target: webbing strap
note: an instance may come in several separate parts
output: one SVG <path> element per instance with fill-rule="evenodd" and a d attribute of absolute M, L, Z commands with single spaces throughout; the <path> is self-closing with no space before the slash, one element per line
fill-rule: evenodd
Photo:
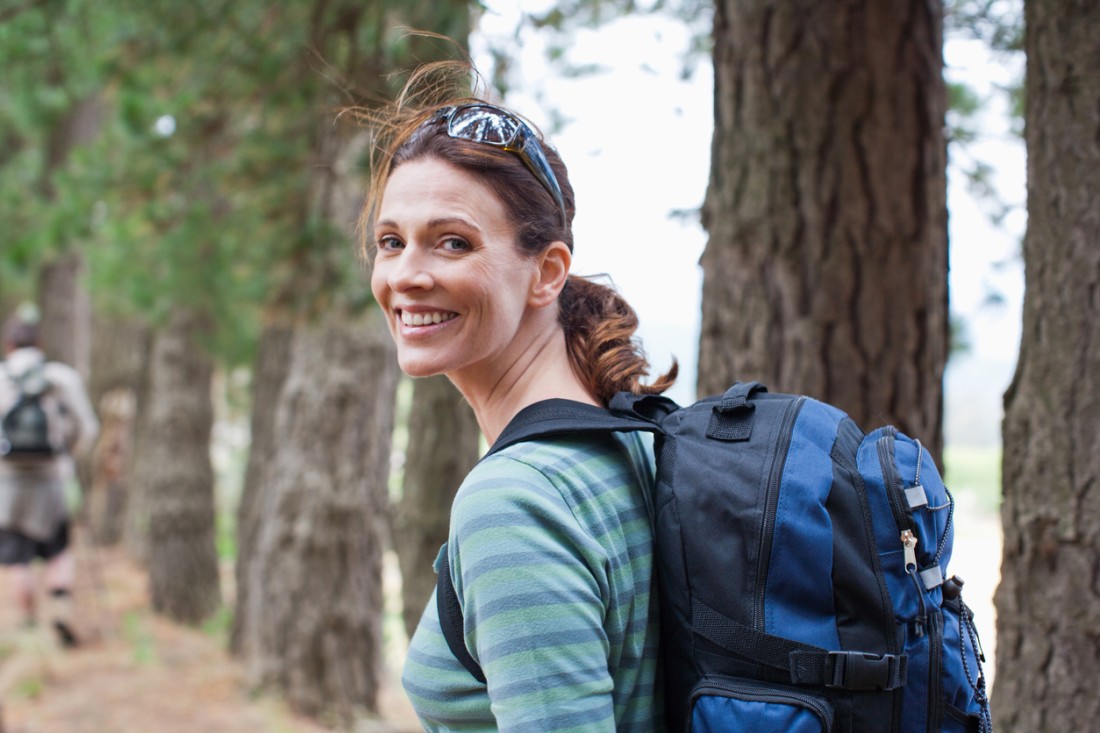
<path fill-rule="evenodd" d="M 754 392 L 766 392 L 767 388 L 758 382 L 737 382 L 727 390 L 719 404 L 713 408 L 706 434 L 708 438 L 731 442 L 748 441 L 751 437 L 754 411 L 755 407 L 750 400 Z"/>
<path fill-rule="evenodd" d="M 473 659 L 465 645 L 463 630 L 463 620 L 462 611 L 451 578 L 446 544 L 441 550 L 438 562 L 437 593 L 437 609 L 442 633 L 453 655 L 471 674 L 475 679 L 484 684 L 486 679 L 480 665 Z"/>
<path fill-rule="evenodd" d="M 613 413 L 603 408 L 564 399 L 549 399 L 531 405 L 523 409 L 511 420 L 491 447 L 487 455 L 495 453 L 510 445 L 534 439 L 562 435 L 575 436 L 583 434 L 595 434 L 639 430 L 658 434 L 662 429 L 654 422 L 638 417 Z"/>
<path fill-rule="evenodd" d="M 787 673 L 793 684 L 822 686 L 852 690 L 895 690 L 905 685 L 908 658 L 904 655 L 877 654 L 854 651 L 832 651 L 758 631 L 736 621 L 693 598 L 692 603 L 692 626 L 695 632 L 712 642 L 747 659 Z"/>

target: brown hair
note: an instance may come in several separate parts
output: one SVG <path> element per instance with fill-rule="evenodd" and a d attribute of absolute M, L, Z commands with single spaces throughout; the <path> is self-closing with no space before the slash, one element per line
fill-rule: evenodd
<path fill-rule="evenodd" d="M 12 349 L 28 347 L 35 347 L 39 345 L 39 329 L 37 315 L 27 315 L 25 311 L 30 310 L 24 307 L 8 318 L 4 325 L 3 332 L 3 338 L 5 346 Z"/>
<path fill-rule="evenodd" d="M 415 159 L 435 158 L 477 176 L 501 200 L 517 232 L 516 247 L 524 254 L 535 257 L 556 240 L 573 247 L 572 223 L 576 202 L 564 162 L 533 124 L 527 123 L 536 134 L 561 189 L 566 209 L 566 221 L 553 197 L 517 155 L 497 147 L 450 137 L 437 113 L 442 107 L 487 101 L 474 96 L 439 93 L 448 86 L 446 80 L 470 79 L 470 66 L 445 62 L 426 66 L 414 73 L 397 101 L 387 111 L 362 113 L 378 134 L 370 188 L 361 223 L 363 255 L 370 260 L 373 246 L 368 243 L 386 182 L 398 166 Z M 633 336 L 639 323 L 635 311 L 613 287 L 571 274 L 559 298 L 559 321 L 564 331 L 571 367 L 594 397 L 606 405 L 615 393 L 656 394 L 670 388 L 679 370 L 675 360 L 669 372 L 648 385 L 641 383 L 650 371 L 646 356 Z"/>

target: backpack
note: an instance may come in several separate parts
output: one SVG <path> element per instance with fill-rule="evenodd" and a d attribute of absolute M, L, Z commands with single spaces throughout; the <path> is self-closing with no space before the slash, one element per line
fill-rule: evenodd
<path fill-rule="evenodd" d="M 751 381 L 682 409 L 665 397 L 618 394 L 607 410 L 564 400 L 542 401 L 520 412 L 490 449 L 490 454 L 520 441 L 566 434 L 645 430 L 654 434 L 658 478 L 654 496 L 655 570 L 660 603 L 661 665 L 667 730 L 701 733 L 749 732 L 990 732 L 991 722 L 980 647 L 971 612 L 961 598 L 962 581 L 945 573 L 952 550 L 954 502 L 922 444 L 887 425 L 866 435 L 842 410 L 808 397 L 773 393 Z M 463 642 L 461 613 L 445 561 L 440 568 L 436 595 L 443 632 L 453 653 L 476 677 L 481 674 Z"/>
<path fill-rule="evenodd" d="M 16 376 L 5 363 L 2 367 L 5 384 L 1 405 L 7 406 L 0 421 L 0 457 L 11 460 L 30 460 L 48 458 L 64 451 L 63 440 L 59 437 L 60 429 L 59 405 L 51 393 L 51 386 L 44 375 L 44 363 L 38 363 L 23 373 Z"/>

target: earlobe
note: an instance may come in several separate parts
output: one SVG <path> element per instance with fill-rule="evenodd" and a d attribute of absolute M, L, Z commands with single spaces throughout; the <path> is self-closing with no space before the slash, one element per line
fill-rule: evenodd
<path fill-rule="evenodd" d="M 567 245 L 560 241 L 555 241 L 539 255 L 537 277 L 532 287 L 529 298 L 530 305 L 537 307 L 544 307 L 554 302 L 564 287 L 570 271 L 572 255 Z"/>

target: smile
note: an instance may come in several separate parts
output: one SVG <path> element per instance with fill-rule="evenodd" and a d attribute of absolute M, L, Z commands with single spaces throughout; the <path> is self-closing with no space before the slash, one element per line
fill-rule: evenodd
<path fill-rule="evenodd" d="M 401 310 L 399 316 L 402 324 L 406 326 L 422 326 L 438 324 L 451 320 L 457 316 L 455 312 L 444 311 L 424 312 L 410 313 L 412 312 Z"/>

